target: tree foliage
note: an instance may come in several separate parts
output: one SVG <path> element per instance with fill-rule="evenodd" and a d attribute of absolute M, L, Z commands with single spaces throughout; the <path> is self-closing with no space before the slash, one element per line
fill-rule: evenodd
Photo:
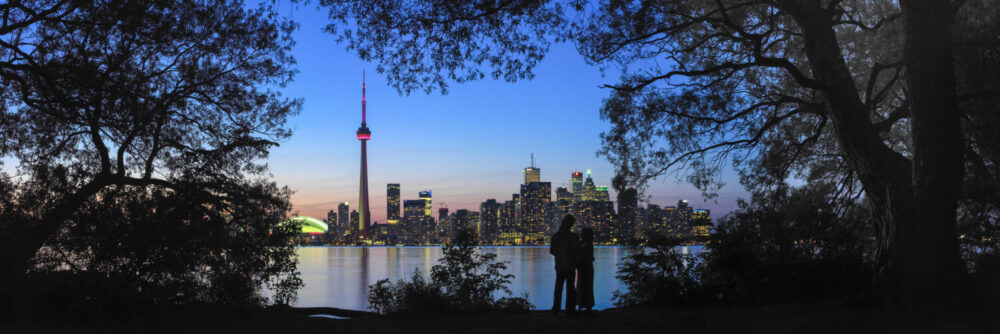
<path fill-rule="evenodd" d="M 514 275 L 506 274 L 507 262 L 496 262 L 496 254 L 477 252 L 478 239 L 474 232 L 463 229 L 457 232 L 455 238 L 443 247 L 443 257 L 431 268 L 430 281 L 425 280 L 419 271 L 415 270 L 410 281 L 401 280 L 394 283 L 384 279 L 369 287 L 369 308 L 376 312 L 384 314 L 411 313 L 454 313 L 477 312 L 500 310 L 507 311 L 525 311 L 533 308 L 526 297 L 512 297 L 508 287 Z M 507 296 L 497 298 L 498 293 L 503 293 Z"/>
<path fill-rule="evenodd" d="M 650 238 L 645 244 L 634 244 L 629 246 L 627 255 L 618 266 L 616 277 L 624 285 L 624 289 L 615 291 L 612 298 L 616 306 L 676 306 L 703 303 L 705 299 L 701 275 L 704 270 L 698 258 L 690 254 L 680 254 L 676 249 L 677 244 L 665 238 Z"/>
<path fill-rule="evenodd" d="M 337 36 L 340 43 L 344 43 L 363 60 L 376 62 L 379 73 L 385 73 L 390 83 L 402 94 L 422 89 L 429 93 L 436 89 L 447 94 L 448 83 L 482 79 L 488 75 L 492 79 L 503 79 L 509 82 L 533 77 L 532 70 L 548 51 L 551 37 L 546 30 L 538 28 L 564 25 L 562 6 L 544 1 L 519 0 L 511 1 L 405 1 L 384 0 L 374 1 L 340 1 L 320 0 L 320 5 L 327 8 L 332 23 L 325 27 L 326 31 Z"/>
<path fill-rule="evenodd" d="M 265 4 L 251 9 L 239 1 L 200 1 L 38 1 L 14 2 L 0 7 L 5 16 L 0 34 L 0 64 L 5 108 L 0 119 L 4 157 L 16 162 L 16 170 L 5 178 L 2 264 L 9 277 L 22 277 L 28 270 L 65 267 L 50 266 L 49 250 L 74 269 L 125 275 L 131 287 L 165 302 L 257 302 L 257 289 L 266 283 L 275 284 L 280 302 L 299 284 L 287 234 L 275 225 L 288 209 L 289 191 L 272 184 L 264 162 L 269 150 L 291 134 L 284 122 L 301 108 L 301 101 L 283 97 L 277 90 L 293 77 L 290 33 L 296 26 Z M 165 295 L 174 287 L 183 294 Z"/>
<path fill-rule="evenodd" d="M 546 37 L 523 41 L 526 45 L 547 46 L 551 39 L 570 38 L 587 61 L 598 66 L 618 65 L 624 69 L 620 83 L 605 85 L 611 91 L 600 112 L 613 126 L 604 136 L 604 154 L 618 167 L 621 186 L 642 185 L 652 179 L 679 172 L 711 198 L 721 185 L 721 170 L 731 164 L 743 173 L 743 183 L 753 191 L 777 188 L 791 177 L 815 185 L 833 182 L 836 197 L 870 208 L 877 242 L 878 275 L 887 298 L 903 305 L 935 305 L 960 294 L 953 290 L 962 285 L 957 216 L 972 218 L 978 224 L 996 225 L 995 207 L 998 181 L 995 135 L 982 131 L 995 123 L 998 92 L 994 78 L 1000 61 L 996 39 L 998 11 L 989 1 L 866 1 L 836 0 L 790 1 L 700 0 L 664 1 L 571 1 L 563 20 L 530 21 L 527 30 Z M 450 7 L 433 20 L 421 21 L 424 11 L 394 8 L 392 20 L 382 20 L 354 6 L 324 3 L 340 15 L 358 18 L 358 30 L 338 36 L 349 43 L 368 40 L 368 45 L 434 45 L 408 36 L 417 35 L 452 41 L 444 31 L 455 22 L 488 30 L 492 10 L 516 2 L 476 1 L 472 5 Z M 461 58 L 444 57 L 422 62 L 424 72 L 447 73 L 466 65 Z M 565 8 L 547 1 L 532 1 L 530 13 L 558 14 Z M 381 22 L 423 22 L 408 26 L 409 35 L 396 34 L 395 25 Z M 448 1 L 433 1 L 419 8 L 447 6 Z M 373 57 L 384 65 L 395 65 L 393 58 Z M 502 62 L 480 64 L 496 70 L 505 68 Z M 465 39 L 453 39 L 464 47 L 476 47 Z M 423 81 L 424 85 L 442 85 L 438 82 Z"/>

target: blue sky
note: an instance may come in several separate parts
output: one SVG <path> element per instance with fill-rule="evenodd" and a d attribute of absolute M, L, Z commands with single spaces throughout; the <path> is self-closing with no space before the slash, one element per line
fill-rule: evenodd
<path fill-rule="evenodd" d="M 324 14 L 311 6 L 290 9 L 283 3 L 281 11 L 290 13 L 301 26 L 294 34 L 296 45 L 293 50 L 299 72 L 292 83 L 282 90 L 286 96 L 304 98 L 302 113 L 288 121 L 294 135 L 272 151 L 268 163 L 277 182 L 293 189 L 293 210 L 301 214 L 323 218 L 337 203 L 348 201 L 355 210 L 358 197 L 360 146 L 354 134 L 360 124 L 361 80 L 363 69 L 367 69 L 368 124 L 373 136 L 368 144 L 369 178 L 373 221 L 385 221 L 385 183 L 401 183 L 402 199 L 416 199 L 418 190 L 433 190 L 434 213 L 444 203 L 451 209 L 478 209 L 479 203 L 489 198 L 505 200 L 518 191 L 523 179 L 522 171 L 533 153 L 543 181 L 552 182 L 553 188 L 567 184 L 573 171 L 592 170 L 595 183 L 609 186 L 615 170 L 605 158 L 595 156 L 601 145 L 599 134 L 611 127 L 598 116 L 601 100 L 610 93 L 598 86 L 616 81 L 619 72 L 612 69 L 603 74 L 598 68 L 587 65 L 571 44 L 556 45 L 537 67 L 534 80 L 511 83 L 489 80 L 461 84 L 451 83 L 449 94 L 415 92 L 409 96 L 400 96 L 395 89 L 386 85 L 385 77 L 375 72 L 375 65 L 360 60 L 321 29 L 328 21 Z M 737 197 L 746 196 L 734 172 L 727 171 L 723 178 L 727 184 L 716 201 L 704 201 L 697 189 L 672 177 L 655 181 L 648 189 L 652 204 L 671 205 L 680 199 L 688 199 L 693 206 L 713 210 L 713 219 L 733 209 Z"/>

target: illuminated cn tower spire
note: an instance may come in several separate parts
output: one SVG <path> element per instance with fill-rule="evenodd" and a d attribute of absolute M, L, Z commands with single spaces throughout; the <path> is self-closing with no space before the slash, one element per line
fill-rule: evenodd
<path fill-rule="evenodd" d="M 362 99 L 362 122 L 360 127 L 357 132 L 357 138 L 361 143 L 360 187 L 359 192 L 359 200 L 360 206 L 358 210 L 359 214 L 359 226 L 360 236 L 364 239 L 369 239 L 368 232 L 370 225 L 370 210 L 368 186 L 367 163 L 366 144 L 372 135 L 366 124 L 366 105 L 364 71 L 363 72 Z"/>

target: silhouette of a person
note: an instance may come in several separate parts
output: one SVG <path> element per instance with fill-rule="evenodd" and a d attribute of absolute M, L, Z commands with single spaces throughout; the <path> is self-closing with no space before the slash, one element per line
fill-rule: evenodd
<path fill-rule="evenodd" d="M 593 228 L 584 228 L 582 231 L 582 240 L 577 258 L 577 282 L 576 291 L 579 298 L 577 306 L 585 310 L 585 314 L 590 314 L 594 303 L 594 270 L 593 263 L 594 259 Z"/>
<path fill-rule="evenodd" d="M 563 219 L 558 231 L 552 236 L 550 244 L 550 253 L 555 256 L 556 283 L 554 294 L 554 299 L 552 311 L 553 315 L 557 315 L 559 311 L 562 300 L 562 292 L 564 284 L 566 289 L 565 309 L 570 314 L 576 314 L 575 299 L 575 282 L 576 256 L 579 251 L 579 235 L 570 231 L 576 219 L 571 215 L 566 215 Z"/>

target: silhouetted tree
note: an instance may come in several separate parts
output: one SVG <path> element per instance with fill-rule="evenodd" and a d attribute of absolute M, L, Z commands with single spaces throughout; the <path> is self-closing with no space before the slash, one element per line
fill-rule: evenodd
<path fill-rule="evenodd" d="M 785 171 L 774 176 L 836 179 L 838 195 L 866 202 L 873 210 L 878 240 L 878 275 L 888 299 L 904 305 L 930 305 L 955 298 L 965 276 L 960 259 L 956 220 L 959 200 L 983 201 L 984 196 L 966 196 L 962 188 L 970 175 L 987 180 L 994 195 L 997 179 L 996 138 L 975 129 L 995 119 L 997 84 L 981 73 L 993 73 L 997 67 L 996 8 L 987 1 L 867 1 L 833 0 L 793 1 L 695 0 L 658 2 L 636 1 L 571 1 L 575 20 L 560 3 L 544 1 L 323 2 L 334 21 L 354 23 L 354 29 L 327 27 L 363 59 L 379 62 L 393 84 L 404 93 L 417 88 L 446 88 L 445 77 L 459 82 L 484 76 L 483 67 L 508 80 L 531 77 L 531 69 L 551 43 L 569 37 L 588 61 L 601 66 L 620 64 L 626 70 L 602 108 L 602 116 L 614 125 L 604 136 L 605 153 L 625 177 L 623 184 L 642 184 L 655 177 L 680 171 L 710 198 L 721 184 L 718 175 L 731 157 L 737 168 L 760 165 L 759 158 L 771 156 L 769 168 Z M 958 62 L 990 71 L 967 72 Z"/>
<path fill-rule="evenodd" d="M 701 277 L 706 290 L 726 301 L 734 302 L 812 300 L 819 298 L 848 298 L 854 302 L 870 299 L 872 290 L 873 252 L 876 247 L 869 209 L 850 200 L 837 197 L 834 183 L 793 186 L 784 185 L 764 193 L 754 193 L 750 201 L 739 200 L 739 208 L 721 219 L 703 255 L 704 267 Z"/>
<path fill-rule="evenodd" d="M 376 312 L 384 314 L 405 313 L 452 313 L 494 311 L 526 311 L 534 308 L 525 297 L 512 297 L 508 286 L 514 275 L 505 273 L 507 262 L 496 262 L 496 254 L 483 252 L 477 249 L 479 243 L 477 235 L 470 229 L 459 229 L 451 242 L 445 244 L 443 248 L 443 257 L 431 268 L 430 281 L 425 280 L 420 271 L 415 270 L 410 280 L 400 280 L 392 284 L 389 279 L 381 279 L 369 288 L 369 308 Z M 507 295 L 499 298 L 495 295 L 502 292 Z"/>
<path fill-rule="evenodd" d="M 254 286 L 277 276 L 292 277 L 284 283 L 295 285 L 294 265 L 283 234 L 269 231 L 288 207 L 288 191 L 274 186 L 261 159 L 267 157 L 268 150 L 291 133 L 283 126 L 288 116 L 299 112 L 300 101 L 283 98 L 275 89 L 292 79 L 291 32 L 295 26 L 266 5 L 246 9 L 241 1 L 20 1 L 0 6 L 5 18 L 0 33 L 0 63 L 5 105 L 0 123 L 3 154 L 17 163 L 17 175 L 5 179 L 2 232 L 0 263 L 7 277 L 20 277 L 36 265 L 35 257 L 46 243 L 52 247 L 64 231 L 70 241 L 100 237 L 85 232 L 109 227 L 114 237 L 131 237 L 145 232 L 110 227 L 97 217 L 116 217 L 119 224 L 162 225 L 163 238 L 187 236 L 193 231 L 231 231 L 229 236 L 214 234 L 215 239 L 194 238 L 183 245 L 192 246 L 143 256 L 177 255 L 178 259 L 209 248 L 213 251 L 202 260 L 159 269 L 170 271 L 195 265 L 214 265 L 211 274 L 226 275 Z M 162 262 L 122 263 L 106 241 L 78 250 L 89 263 L 114 272 Z M 239 255 L 252 245 L 266 248 Z M 149 244 L 151 248 L 168 246 L 160 240 Z M 143 204 L 161 211 L 141 212 Z M 144 246 L 136 245 L 128 251 L 141 252 Z M 166 216 L 183 220 L 165 222 Z"/>

